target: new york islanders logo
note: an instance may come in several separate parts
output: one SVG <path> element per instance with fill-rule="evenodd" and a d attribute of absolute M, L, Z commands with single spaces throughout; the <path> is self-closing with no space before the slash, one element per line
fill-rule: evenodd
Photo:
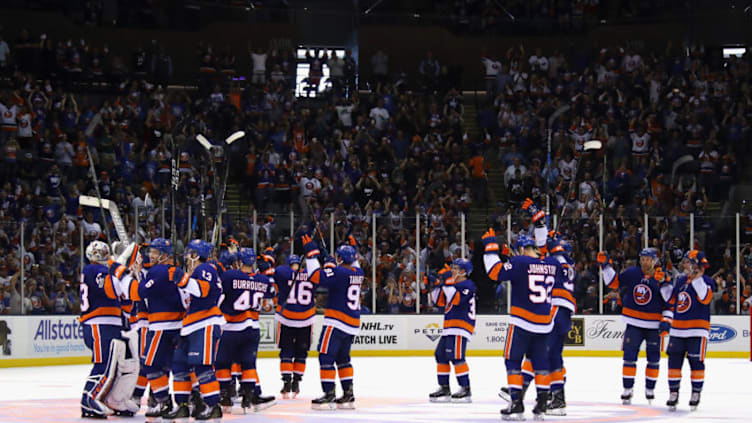
<path fill-rule="evenodd" d="M 677 311 L 680 313 L 684 313 L 690 309 L 692 303 L 690 295 L 686 292 L 680 292 L 677 299 Z"/>
<path fill-rule="evenodd" d="M 633 296 L 634 300 L 637 305 L 646 305 L 651 301 L 652 297 L 652 292 L 648 285 L 643 284 L 639 284 L 634 287 L 633 292 Z"/>

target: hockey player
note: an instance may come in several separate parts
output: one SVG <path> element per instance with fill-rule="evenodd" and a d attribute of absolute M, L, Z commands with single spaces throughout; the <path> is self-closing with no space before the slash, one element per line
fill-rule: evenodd
<path fill-rule="evenodd" d="M 277 340 L 280 351 L 280 367 L 283 383 L 281 393 L 283 398 L 296 397 L 300 391 L 299 385 L 305 372 L 307 355 L 310 346 L 315 313 L 315 284 L 309 280 L 307 271 L 300 268 L 301 262 L 300 257 L 296 255 L 289 255 L 288 260 L 288 265 L 279 266 L 275 269 L 274 280 L 279 290 L 275 319 L 278 323 L 277 332 Z"/>
<path fill-rule="evenodd" d="M 611 289 L 619 289 L 623 306 L 622 311 L 622 318 L 626 324 L 623 346 L 623 385 L 624 391 L 621 397 L 623 404 L 630 404 L 633 396 L 633 389 L 638 355 L 642 342 L 645 341 L 647 360 L 645 390 L 646 399 L 650 402 L 655 398 L 654 390 L 659 373 L 659 367 L 661 346 L 659 329 L 662 319 L 670 316 L 667 303 L 671 290 L 668 278 L 658 265 L 657 251 L 652 248 L 645 248 L 640 253 L 640 265 L 627 268 L 617 275 L 606 252 L 598 252 L 597 260 L 602 270 L 604 283 Z"/>
<path fill-rule="evenodd" d="M 213 366 L 216 352 L 216 348 L 221 332 L 221 326 L 226 322 L 218 306 L 222 290 L 221 282 L 214 266 L 207 263 L 213 248 L 212 244 L 195 238 L 187 244 L 185 251 L 185 257 L 188 277 L 181 278 L 176 284 L 187 304 L 185 316 L 182 321 L 182 326 L 173 364 L 173 391 L 177 408 L 164 417 L 168 420 L 181 420 L 190 418 L 189 400 L 192 388 L 191 373 L 195 373 L 199 383 L 201 395 L 207 407 L 194 413 L 196 421 L 219 420 L 222 416 L 222 411 L 219 405 L 219 384 L 216 379 Z"/>
<path fill-rule="evenodd" d="M 274 298 L 275 292 L 272 283 L 263 275 L 254 272 L 254 267 L 257 258 L 255 251 L 250 248 L 243 248 L 236 254 L 241 264 L 240 270 L 231 265 L 226 268 L 222 278 L 222 289 L 224 296 L 220 307 L 227 322 L 222 327 L 223 331 L 217 349 L 217 356 L 215 366 L 217 378 L 220 384 L 220 403 L 225 411 L 229 413 L 232 407 L 232 400 L 229 388 L 231 383 L 231 363 L 240 363 L 242 371 L 241 376 L 241 405 L 244 410 L 253 406 L 256 412 L 274 405 L 273 398 L 259 398 L 256 394 L 255 386 L 257 382 L 256 362 L 260 337 L 259 312 L 264 298 Z"/>
<path fill-rule="evenodd" d="M 452 263 L 450 277 L 444 279 L 445 275 L 438 275 L 435 288 L 431 292 L 432 298 L 435 304 L 440 307 L 444 307 L 444 319 L 442 336 L 435 350 L 439 389 L 429 395 L 430 402 L 471 402 L 471 391 L 469 381 L 469 368 L 465 360 L 466 346 L 474 331 L 476 311 L 475 285 L 473 281 L 467 278 L 473 268 L 472 263 L 466 259 L 455 259 Z M 450 362 L 454 365 L 455 375 L 460 386 L 460 390 L 451 395 L 449 386 Z"/>
<path fill-rule="evenodd" d="M 112 362 L 114 355 L 110 351 L 117 343 L 112 341 L 121 338 L 122 320 L 122 312 L 117 298 L 111 298 L 105 292 L 105 281 L 108 275 L 108 269 L 107 265 L 110 255 L 110 251 L 108 245 L 100 241 L 94 241 L 87 246 L 85 253 L 89 263 L 84 267 L 80 285 L 80 305 L 81 315 L 79 319 L 83 326 L 84 340 L 87 347 L 92 350 L 92 361 L 93 365 L 84 387 L 81 402 L 82 417 L 91 418 L 104 418 L 108 415 L 112 415 L 114 411 L 103 402 L 112 384 L 112 369 L 117 367 L 117 362 Z"/>
<path fill-rule="evenodd" d="M 668 380 L 670 395 L 667 405 L 672 412 L 676 410 L 681 379 L 681 370 L 685 356 L 690 365 L 692 391 L 689 404 L 692 411 L 697 410 L 704 381 L 704 374 L 705 366 L 704 361 L 710 329 L 710 304 L 715 286 L 713 280 L 704 273 L 709 264 L 703 252 L 696 250 L 691 250 L 686 253 L 682 262 L 686 275 L 680 276 L 676 282 L 669 301 L 671 308 L 670 338 L 667 350 L 669 373 Z M 663 330 L 667 329 L 667 321 L 661 325 Z"/>
<path fill-rule="evenodd" d="M 509 258 L 511 252 L 508 246 L 499 247 L 493 229 L 489 229 L 483 236 L 483 242 L 485 247 L 484 264 L 490 278 L 495 281 L 511 281 L 511 317 L 505 348 L 505 361 L 511 400 L 508 408 L 501 410 L 502 418 L 506 420 L 523 418 L 524 407 L 521 396 L 523 377 L 521 373 L 522 362 L 525 355 L 529 357 L 535 370 L 535 379 L 537 391 L 536 404 L 532 412 L 536 419 L 541 419 L 547 408 L 550 381 L 547 347 L 547 336 L 553 328 L 553 321 L 551 311 L 551 293 L 557 278 L 563 277 L 561 266 L 557 260 L 540 258 L 538 249 L 533 239 L 525 235 L 519 236 L 515 244 L 515 249 L 520 255 Z"/>
<path fill-rule="evenodd" d="M 157 238 L 151 241 L 148 254 L 150 266 L 148 272 L 137 284 L 137 288 L 122 289 L 129 292 L 132 300 L 143 300 L 148 317 L 148 331 L 146 337 L 144 363 L 151 391 L 156 402 L 151 404 L 146 410 L 146 421 L 158 421 L 172 409 L 172 401 L 169 395 L 169 378 L 173 362 L 174 351 L 179 339 L 185 310 L 176 284 L 187 277 L 182 270 L 174 265 L 172 260 L 173 248 L 169 239 Z"/>
<path fill-rule="evenodd" d="M 312 401 L 312 408 L 317 409 L 354 409 L 353 378 L 353 369 L 350 362 L 350 350 L 354 336 L 358 334 L 360 325 L 360 291 L 364 278 L 364 274 L 358 263 L 356 249 L 349 245 L 342 245 L 336 249 L 337 263 L 336 268 L 321 267 L 318 258 L 320 252 L 317 245 L 307 234 L 302 237 L 303 248 L 306 254 L 306 267 L 310 281 L 328 290 L 328 295 L 321 334 L 318 346 L 322 388 L 324 392 L 323 396 Z M 335 365 L 338 373 L 343 393 L 342 397 L 335 399 Z"/>

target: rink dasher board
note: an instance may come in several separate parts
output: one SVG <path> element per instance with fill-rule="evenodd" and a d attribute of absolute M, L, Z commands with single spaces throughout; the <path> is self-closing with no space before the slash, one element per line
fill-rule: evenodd
<path fill-rule="evenodd" d="M 59 315 L 55 316 L 5 316 L 0 319 L 0 367 L 88 363 L 90 359 L 90 351 L 84 346 L 83 329 L 76 316 Z M 352 356 L 431 356 L 442 333 L 442 315 L 364 315 L 361 319 L 361 331 L 354 339 Z M 625 326 L 618 315 L 594 316 L 575 315 L 572 320 L 573 324 L 568 336 L 565 349 L 565 356 L 619 356 Z M 750 316 L 712 316 L 711 321 L 711 333 L 708 345 L 708 357 L 727 357 L 750 358 Z M 477 315 L 476 331 L 468 344 L 468 356 L 501 356 L 509 326 L 509 315 Z M 261 335 L 259 358 L 278 357 L 275 341 L 278 327 L 272 315 L 262 315 L 260 319 Z M 318 343 L 323 316 L 318 315 L 314 326 L 311 347 L 314 356 Z"/>

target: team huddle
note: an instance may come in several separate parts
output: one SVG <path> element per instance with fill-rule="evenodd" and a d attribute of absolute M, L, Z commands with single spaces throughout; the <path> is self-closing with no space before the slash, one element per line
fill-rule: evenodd
<path fill-rule="evenodd" d="M 231 412 L 237 395 L 242 409 L 260 411 L 274 404 L 274 396 L 262 396 L 255 364 L 260 338 L 259 314 L 266 299 L 275 303 L 283 398 L 296 398 L 305 369 L 315 312 L 314 291 L 318 285 L 329 291 L 318 351 L 324 395 L 311 402 L 314 409 L 354 408 L 353 369 L 350 363 L 350 347 L 360 325 L 360 290 L 364 278 L 354 246 L 342 245 L 336 251 L 336 260 L 306 235 L 302 240 L 305 257 L 288 256 L 288 264 L 274 267 L 274 259 L 268 251 L 258 254 L 252 249 L 232 245 L 216 259 L 213 245 L 201 240 L 192 240 L 185 248 L 185 270 L 175 265 L 173 247 L 167 239 L 158 238 L 150 242 L 147 255 L 135 244 L 113 243 L 113 255 L 105 242 L 94 241 L 85 249 L 89 263 L 84 269 L 81 282 L 81 317 L 86 345 L 92 350 L 93 367 L 86 382 L 81 402 L 82 417 L 105 418 L 109 415 L 132 416 L 138 412 L 148 385 L 150 390 L 146 415 L 147 421 L 183 422 L 192 417 L 197 421 L 220 421 L 223 413 Z M 335 397 L 337 373 L 342 387 L 343 396 Z"/>
<path fill-rule="evenodd" d="M 354 409 L 353 374 L 349 351 L 360 326 L 361 289 L 365 276 L 359 265 L 356 249 L 348 243 L 338 247 L 334 258 L 306 234 L 301 239 L 304 257 L 290 255 L 285 265 L 276 266 L 272 253 L 232 245 L 217 258 L 212 244 L 196 239 L 185 246 L 185 268 L 175 266 L 173 245 L 160 237 L 148 244 L 148 253 L 135 244 L 113 243 L 113 251 L 102 241 L 94 241 L 85 249 L 89 262 L 81 278 L 81 317 L 86 345 L 92 350 L 93 367 L 85 385 L 81 401 L 82 417 L 105 418 L 109 415 L 132 416 L 140 410 L 142 398 L 149 386 L 146 421 L 218 421 L 232 409 L 238 396 L 240 409 L 260 411 L 274 404 L 275 397 L 262 395 L 256 365 L 260 336 L 259 313 L 266 302 L 274 303 L 282 382 L 281 398 L 294 398 L 299 394 L 312 334 L 315 312 L 314 298 L 318 286 L 329 291 L 318 346 L 322 396 L 312 400 L 312 409 Z M 519 236 L 512 248 L 497 241 L 493 228 L 484 234 L 484 266 L 490 280 L 509 284 L 511 292 L 511 317 L 504 350 L 508 384 L 498 394 L 509 404 L 500 411 L 503 420 L 524 420 L 523 396 L 534 379 L 537 393 L 533 414 L 537 420 L 546 415 L 566 415 L 565 384 L 567 375 L 561 354 L 576 306 L 574 295 L 575 268 L 570 243 L 545 225 L 545 214 L 529 199 L 522 206 L 531 215 L 533 236 Z M 644 340 L 647 354 L 645 397 L 653 401 L 664 335 L 668 335 L 669 409 L 676 410 L 683 359 L 690 361 L 692 388 L 690 407 L 698 406 L 704 378 L 704 358 L 710 326 L 709 305 L 715 283 L 703 273 L 709 264 L 702 251 L 689 250 L 681 264 L 682 273 L 675 282 L 660 268 L 656 250 L 648 248 L 641 251 L 638 264 L 617 274 L 606 252 L 597 253 L 606 286 L 620 291 L 626 328 L 623 345 L 623 403 L 632 401 L 638 353 Z M 474 269 L 470 260 L 456 258 L 451 265 L 427 277 L 433 303 L 444 309 L 443 332 L 435 351 L 439 389 L 429 395 L 430 402 L 472 402 L 466 349 L 474 331 L 476 315 L 476 284 L 468 278 Z M 460 389 L 452 394 L 448 382 L 453 367 Z M 337 398 L 334 385 L 339 377 L 342 395 Z"/>

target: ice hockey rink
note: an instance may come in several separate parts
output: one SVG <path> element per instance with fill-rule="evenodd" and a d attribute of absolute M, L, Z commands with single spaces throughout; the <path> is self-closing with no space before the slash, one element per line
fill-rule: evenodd
<path fill-rule="evenodd" d="M 472 404 L 433 404 L 428 402 L 427 394 L 436 388 L 435 365 L 432 357 L 354 357 L 356 410 L 316 411 L 310 409 L 310 399 L 320 394 L 317 359 L 309 359 L 300 397 L 294 400 L 278 400 L 276 405 L 259 413 L 226 415 L 224 420 L 235 422 L 364 422 L 411 422 L 416 423 L 501 421 L 499 411 L 505 404 L 495 394 L 506 381 L 503 359 L 499 357 L 468 357 L 473 400 Z M 565 361 L 568 371 L 567 393 L 568 416 L 546 416 L 546 421 L 589 422 L 714 422 L 750 422 L 749 403 L 752 399 L 749 383 L 752 378 L 752 363 L 744 359 L 707 358 L 706 381 L 699 409 L 692 413 L 689 409 L 689 369 L 685 363 L 679 406 L 677 412 L 669 412 L 664 404 L 668 396 L 666 360 L 662 361 L 661 374 L 654 404 L 649 406 L 644 397 L 644 358 L 639 364 L 635 398 L 631 406 L 623 406 L 619 399 L 621 391 L 621 360 L 616 357 L 567 357 Z M 83 365 L 7 369 L 0 369 L 0 422 L 70 422 L 87 421 L 80 418 L 79 403 L 81 388 L 90 367 Z M 264 394 L 276 394 L 280 388 L 279 361 L 274 359 L 259 359 L 259 371 Z M 530 391 L 526 403 L 526 419 L 532 420 L 533 395 Z M 108 420 L 144 422 L 143 412 L 131 419 L 112 418 Z M 456 390 L 456 381 L 453 377 L 452 388 Z"/>

